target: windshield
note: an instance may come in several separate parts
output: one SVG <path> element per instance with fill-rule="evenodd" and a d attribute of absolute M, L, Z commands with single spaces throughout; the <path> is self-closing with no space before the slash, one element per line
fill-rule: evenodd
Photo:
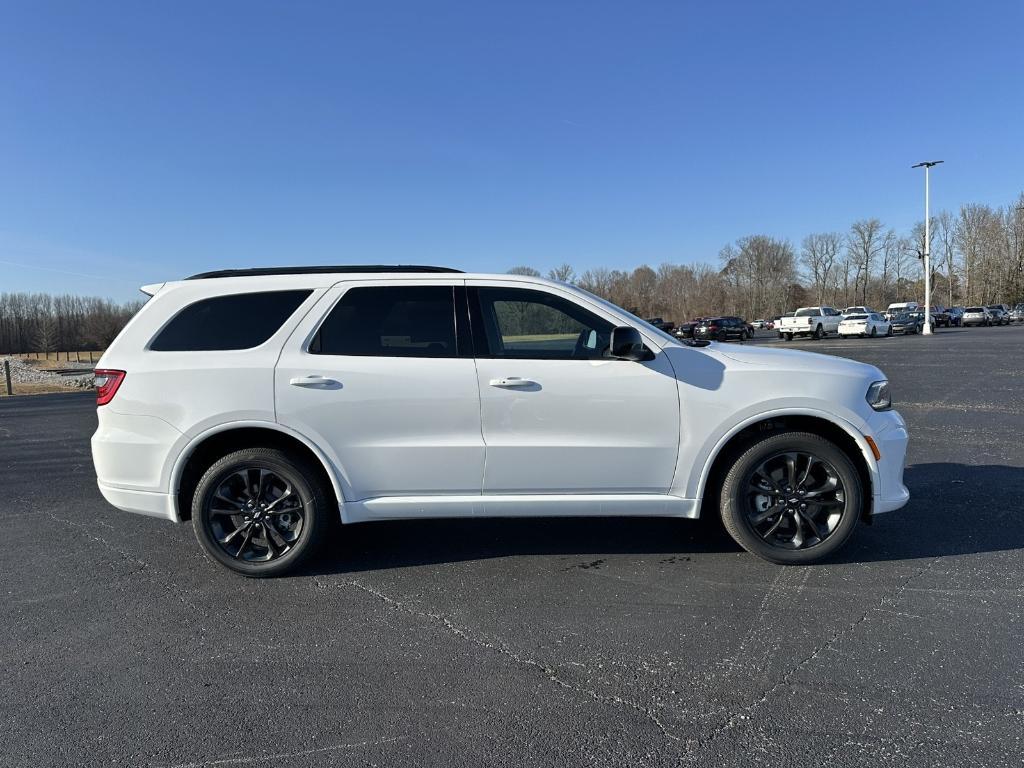
<path fill-rule="evenodd" d="M 905 313 L 901 313 L 896 316 L 895 320 L 902 323 L 909 322 L 911 318 L 909 314 Z"/>
<path fill-rule="evenodd" d="M 845 320 L 852 321 L 863 321 L 867 319 L 867 316 L 862 314 L 855 315 L 849 315 Z"/>
<path fill-rule="evenodd" d="M 803 308 L 797 310 L 795 314 L 796 317 L 805 317 L 816 316 L 820 314 L 819 308 Z"/>
<path fill-rule="evenodd" d="M 983 313 L 984 309 L 980 307 L 970 307 L 965 310 L 966 313 Z"/>

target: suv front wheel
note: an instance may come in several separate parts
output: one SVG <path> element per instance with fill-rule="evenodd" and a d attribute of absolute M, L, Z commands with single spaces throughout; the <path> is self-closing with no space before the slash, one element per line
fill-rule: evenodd
<path fill-rule="evenodd" d="M 294 569 L 311 555 L 323 537 L 331 507 L 327 494 L 315 469 L 303 460 L 276 449 L 251 447 L 228 454 L 213 464 L 199 481 L 193 500 L 193 525 L 198 540 L 208 554 L 219 563 L 236 572 L 251 577 L 279 576 Z"/>
<path fill-rule="evenodd" d="M 736 461 L 726 476 L 721 493 L 721 515 L 725 528 L 735 541 L 748 551 L 772 562 L 783 564 L 806 564 L 820 560 L 841 548 L 856 528 L 863 504 L 863 490 L 861 478 L 848 456 L 835 444 L 819 435 L 801 432 L 784 432 L 764 438 L 747 449 Z"/>

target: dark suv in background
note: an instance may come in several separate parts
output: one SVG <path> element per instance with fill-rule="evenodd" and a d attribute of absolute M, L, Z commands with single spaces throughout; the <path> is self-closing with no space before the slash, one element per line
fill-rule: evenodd
<path fill-rule="evenodd" d="M 699 339 L 726 341 L 730 339 L 745 340 L 753 336 L 752 330 L 742 318 L 731 316 L 724 316 L 705 319 L 694 328 L 694 338 Z"/>

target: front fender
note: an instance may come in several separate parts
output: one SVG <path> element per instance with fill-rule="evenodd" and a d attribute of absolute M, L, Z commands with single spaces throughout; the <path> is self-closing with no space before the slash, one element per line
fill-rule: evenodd
<path fill-rule="evenodd" d="M 672 492 L 685 498 L 702 499 L 712 467 L 719 456 L 734 437 L 748 427 L 757 423 L 789 416 L 812 417 L 826 421 L 843 430 L 857 445 L 868 469 L 873 496 L 877 496 L 880 485 L 878 464 L 865 437 L 866 423 L 857 416 L 855 421 L 836 414 L 834 405 L 830 410 L 806 406 L 782 406 L 743 415 L 723 425 L 704 441 L 683 464 L 682 451 L 680 467 L 688 466 L 689 471 L 679 475 L 682 480 Z"/>

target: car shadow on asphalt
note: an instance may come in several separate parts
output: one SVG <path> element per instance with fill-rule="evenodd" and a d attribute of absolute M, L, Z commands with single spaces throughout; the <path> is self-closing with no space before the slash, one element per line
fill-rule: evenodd
<path fill-rule="evenodd" d="M 497 558 L 536 555 L 683 555 L 741 552 L 716 522 L 662 518 L 575 518 L 530 518 L 419 520 L 375 522 L 344 527 L 330 551 L 303 570 L 308 575 L 358 572 Z M 904 477 L 912 497 L 906 508 L 878 516 L 871 525 L 861 525 L 848 545 L 824 564 L 910 560 L 1019 549 L 1024 547 L 1024 468 L 999 465 L 969 465 L 950 463 L 930 463 L 908 467 Z"/>
<path fill-rule="evenodd" d="M 877 516 L 871 526 L 862 526 L 849 544 L 830 562 L 863 562 L 919 559 L 1024 549 L 1024 468 L 1004 465 L 970 465 L 958 463 L 926 463 L 906 467 L 903 480 L 911 492 L 911 500 L 903 509 Z"/>

